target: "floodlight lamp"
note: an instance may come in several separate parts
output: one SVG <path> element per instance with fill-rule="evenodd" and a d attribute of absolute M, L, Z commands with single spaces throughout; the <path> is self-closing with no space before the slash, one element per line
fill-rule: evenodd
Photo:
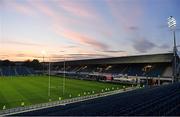
<path fill-rule="evenodd" d="M 41 51 L 42 55 L 46 55 L 46 51 L 44 50 Z"/>
<path fill-rule="evenodd" d="M 175 28 L 176 26 L 176 22 L 175 17 L 174 19 L 171 15 L 168 19 L 168 27 L 171 28 Z"/>

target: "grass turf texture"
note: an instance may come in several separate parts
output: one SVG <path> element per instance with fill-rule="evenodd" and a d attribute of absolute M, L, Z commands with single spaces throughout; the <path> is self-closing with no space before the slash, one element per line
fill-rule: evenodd
<path fill-rule="evenodd" d="M 60 77 L 51 76 L 51 89 L 50 87 L 51 94 L 49 98 L 48 93 L 48 76 L 13 76 L 9 77 L 0 77 L 0 110 L 2 110 L 4 105 L 6 106 L 6 109 L 9 108 L 21 106 L 22 102 L 24 102 L 24 105 L 30 105 L 34 104 L 48 102 L 50 98 L 52 102 L 53 101 L 58 101 L 60 96 L 63 99 L 71 98 L 81 96 L 88 95 L 99 93 L 103 91 L 114 90 L 119 89 L 123 87 L 122 85 L 106 83 L 103 83 L 95 81 L 90 81 L 71 79 L 65 79 L 65 92 L 63 97 L 63 79 L 64 78 Z"/>

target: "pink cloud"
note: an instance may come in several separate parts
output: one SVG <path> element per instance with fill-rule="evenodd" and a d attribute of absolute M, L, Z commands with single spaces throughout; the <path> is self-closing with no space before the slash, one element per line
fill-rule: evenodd
<path fill-rule="evenodd" d="M 19 3 L 15 1 L 5 1 L 5 3 L 4 4 L 8 7 L 6 8 L 10 7 L 8 8 L 14 8 L 15 10 L 16 11 L 23 14 L 27 15 L 31 15 L 30 16 L 37 14 L 35 12 L 31 7 L 32 6 L 30 6 L 26 3 Z"/>
<path fill-rule="evenodd" d="M 129 32 L 130 31 L 130 27 L 138 25 L 138 24 L 140 20 L 141 15 L 142 17 L 142 13 L 141 6 L 140 5 L 136 3 L 137 4 L 128 4 L 128 1 L 120 1 L 106 0 L 107 2 L 107 4 L 112 15 L 119 24 L 124 30 Z M 125 6 L 129 5 L 131 6 L 127 7 Z M 121 22 L 118 22 L 119 21 Z"/>
<path fill-rule="evenodd" d="M 46 16 L 50 18 L 51 18 L 52 22 L 52 27 L 60 27 L 67 28 L 68 26 L 73 27 L 77 26 L 79 27 L 83 26 L 84 27 L 92 27 L 92 25 L 89 25 L 86 21 L 91 19 L 82 20 L 78 20 L 75 18 L 65 16 L 63 13 L 57 12 L 57 9 L 55 9 L 51 7 L 47 4 L 46 3 L 41 1 L 33 2 L 29 1 L 29 2 L 32 6 L 38 10 Z M 78 4 L 74 2 L 59 1 L 57 2 L 53 2 L 58 4 L 59 7 L 60 5 L 63 9 L 68 11 L 68 12 L 78 16 L 85 17 L 87 17 L 93 19 L 94 25 L 101 25 L 101 27 L 95 27 L 96 32 L 98 32 L 106 36 L 110 37 L 112 34 L 112 32 L 108 30 L 108 31 L 104 29 L 109 29 L 108 27 L 103 24 L 107 24 L 106 23 L 102 23 L 103 21 L 98 20 L 101 19 L 99 15 L 91 9 L 88 7 L 84 7 L 88 5 L 84 3 Z"/>
<path fill-rule="evenodd" d="M 57 28 L 53 31 L 57 32 L 55 33 L 66 38 L 67 39 L 73 40 L 74 41 L 78 43 L 87 45 L 98 48 L 99 49 L 107 49 L 108 47 L 107 45 L 98 41 L 96 41 L 98 40 L 92 37 L 88 36 L 87 35 L 72 31 L 60 28 Z"/>
<path fill-rule="evenodd" d="M 97 19 L 95 18 L 100 17 L 96 14 L 97 13 L 93 11 L 93 9 L 86 5 L 86 2 L 84 2 L 80 1 L 82 2 L 76 2 L 70 1 L 62 0 L 58 2 L 59 7 L 73 15 L 83 17 L 93 19 Z"/>
<path fill-rule="evenodd" d="M 103 37 L 111 38 L 113 34 L 112 30 L 110 30 L 111 26 L 106 22 L 106 19 L 102 18 L 102 14 L 98 13 L 98 10 L 97 10 L 92 6 L 89 3 L 89 1 L 78 1 L 80 2 L 75 1 L 59 0 L 61 1 L 57 1 L 57 5 L 62 9 L 71 15 L 75 16 L 74 18 L 73 16 L 74 21 L 70 21 L 70 23 L 74 24 L 75 26 L 82 27 L 90 28 L 92 29 L 101 35 L 105 36 Z M 75 20 L 78 18 L 83 18 L 80 20 Z M 99 25 L 101 27 L 96 27 Z"/>
<path fill-rule="evenodd" d="M 52 25 L 51 25 L 53 28 L 53 25 L 58 25 L 62 27 L 66 27 L 68 25 L 78 24 L 81 22 L 73 19 L 74 18 L 69 18 L 65 16 L 61 13 L 57 11 L 58 10 L 51 7 L 46 3 L 42 1 L 37 1 L 35 2 L 29 1 L 29 5 L 30 3 L 36 10 L 37 8 L 37 12 L 41 13 L 47 17 L 52 21 Z"/>
<path fill-rule="evenodd" d="M 78 20 L 77 22 L 76 20 L 77 24 L 80 24 L 86 26 L 91 27 L 95 26 L 95 30 L 97 27 L 97 25 L 101 25 L 102 28 L 100 29 L 108 29 L 109 27 L 107 23 L 106 23 L 104 18 L 103 18 L 101 13 L 99 13 L 97 9 L 90 4 L 90 1 L 73 1 L 61 0 L 56 2 L 58 6 L 58 8 L 62 9 L 66 14 L 70 14 L 72 18 L 73 15 L 73 19 Z M 89 25 L 89 23 L 93 23 L 93 25 Z M 99 29 L 101 28 L 99 27 L 98 27 Z"/>
<path fill-rule="evenodd" d="M 49 17 L 57 17 L 57 14 L 49 7 L 44 3 L 41 1 L 34 1 L 36 2 L 32 1 L 28 1 L 29 5 L 30 4 L 44 14 Z"/>

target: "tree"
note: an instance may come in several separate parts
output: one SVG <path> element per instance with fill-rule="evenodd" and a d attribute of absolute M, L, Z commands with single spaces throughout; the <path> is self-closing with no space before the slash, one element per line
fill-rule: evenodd
<path fill-rule="evenodd" d="M 4 66 L 14 66 L 15 65 L 14 62 L 12 62 L 8 60 L 5 60 L 1 62 L 1 65 Z"/>
<path fill-rule="evenodd" d="M 22 64 L 24 65 L 22 66 L 31 67 L 31 61 L 29 59 L 27 60 Z"/>
<path fill-rule="evenodd" d="M 41 63 L 38 61 L 40 60 L 34 59 L 33 60 L 31 63 L 31 67 L 34 69 L 41 69 L 42 67 Z"/>

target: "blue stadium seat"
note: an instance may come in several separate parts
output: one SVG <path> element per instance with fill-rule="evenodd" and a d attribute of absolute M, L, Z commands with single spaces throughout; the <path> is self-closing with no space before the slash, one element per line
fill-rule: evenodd
<path fill-rule="evenodd" d="M 22 75 L 26 75 L 35 74 L 35 72 L 32 68 L 28 68 L 23 66 L 17 66 L 9 67 L 11 66 L 7 67 L 1 67 L 1 69 L 0 73 L 1 71 L 0 75 L 3 76 L 9 76 Z"/>

